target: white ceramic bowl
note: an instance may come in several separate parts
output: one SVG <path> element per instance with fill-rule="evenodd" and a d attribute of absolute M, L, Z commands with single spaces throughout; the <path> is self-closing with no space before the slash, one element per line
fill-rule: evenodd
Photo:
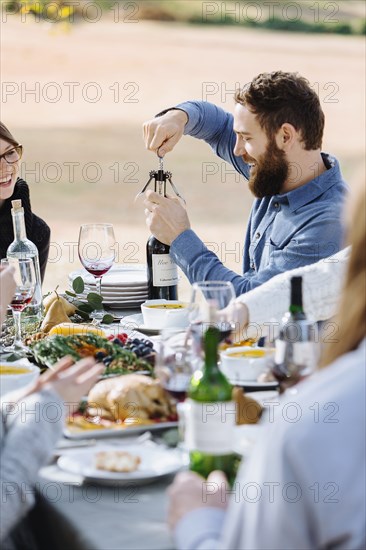
<path fill-rule="evenodd" d="M 255 348 L 247 346 L 237 347 L 228 348 L 220 353 L 221 363 L 220 367 L 222 371 L 229 380 L 234 383 L 249 382 L 257 381 L 258 377 L 267 370 L 268 361 L 267 352 L 270 351 L 265 348 Z M 248 356 L 240 356 L 241 353 L 248 353 Z"/>
<path fill-rule="evenodd" d="M 19 389 L 35 381 L 40 376 L 40 369 L 36 366 L 32 364 L 26 359 L 22 359 L 17 361 L 11 362 L 1 361 L 0 364 L 2 367 L 15 369 L 20 371 L 19 374 L 2 374 L 0 368 L 0 397 L 2 397 L 8 393 Z M 25 370 L 28 372 L 21 372 Z"/>
<path fill-rule="evenodd" d="M 149 328 L 160 330 L 166 328 L 184 328 L 188 326 L 189 322 L 189 312 L 188 305 L 190 304 L 177 300 L 148 300 L 141 305 L 141 309 L 145 326 Z M 184 306 L 183 308 L 175 309 L 167 309 L 155 307 L 148 307 L 151 306 L 176 305 L 180 304 Z"/>

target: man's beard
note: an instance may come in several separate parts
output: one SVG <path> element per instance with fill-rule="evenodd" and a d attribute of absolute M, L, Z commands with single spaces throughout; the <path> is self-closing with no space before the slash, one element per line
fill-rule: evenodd
<path fill-rule="evenodd" d="M 247 155 L 243 155 L 244 161 L 250 163 L 254 161 L 255 165 L 251 169 L 248 183 L 251 191 L 257 198 L 261 199 L 267 196 L 272 196 L 280 193 L 283 186 L 289 175 L 289 164 L 286 158 L 285 152 L 278 148 L 276 143 L 273 141 L 268 143 L 265 153 L 256 161 Z"/>

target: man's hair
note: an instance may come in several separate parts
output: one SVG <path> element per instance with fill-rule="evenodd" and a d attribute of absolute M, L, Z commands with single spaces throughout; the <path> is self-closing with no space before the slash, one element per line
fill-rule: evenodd
<path fill-rule="evenodd" d="M 306 150 L 313 150 L 321 148 L 324 125 L 324 114 L 320 105 L 319 97 L 311 87 L 309 81 L 296 73 L 278 71 L 269 73 L 261 73 L 242 89 L 235 92 L 235 102 L 247 107 L 250 111 L 256 115 L 260 125 L 266 132 L 269 138 L 273 137 L 284 123 L 289 123 L 300 133 Z"/>

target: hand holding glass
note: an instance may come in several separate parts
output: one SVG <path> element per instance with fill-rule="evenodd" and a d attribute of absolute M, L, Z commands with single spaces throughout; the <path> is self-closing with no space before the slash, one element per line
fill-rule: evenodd
<path fill-rule="evenodd" d="M 201 367 L 203 355 L 203 347 L 202 342 L 203 336 L 209 324 L 215 324 L 219 329 L 222 341 L 230 335 L 234 327 L 234 319 L 228 320 L 226 315 L 222 314 L 223 310 L 229 306 L 235 298 L 235 292 L 232 283 L 225 281 L 208 281 L 206 282 L 198 282 L 193 284 L 191 298 L 189 308 L 190 332 L 192 336 L 193 354 L 196 359 L 196 369 Z"/>

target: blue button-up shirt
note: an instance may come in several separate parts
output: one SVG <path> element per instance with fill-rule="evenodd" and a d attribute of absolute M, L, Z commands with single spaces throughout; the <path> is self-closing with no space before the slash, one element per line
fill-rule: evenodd
<path fill-rule="evenodd" d="M 322 157 L 328 169 L 320 175 L 302 186 L 287 193 L 255 200 L 251 212 L 245 239 L 243 259 L 243 276 L 226 268 L 215 254 L 209 250 L 192 230 L 185 231 L 174 240 L 171 246 L 170 253 L 174 260 L 187 276 L 191 283 L 198 281 L 213 280 L 232 281 L 237 295 L 244 293 L 260 285 L 279 273 L 313 263 L 339 251 L 343 245 L 342 210 L 347 188 L 340 172 L 339 164 L 335 158 L 323 153 Z M 215 105 L 205 102 L 192 101 L 177 105 L 190 117 L 185 129 L 186 134 L 205 140 L 219 157 L 231 163 L 237 171 L 248 179 L 250 168 L 241 157 L 235 156 L 233 152 L 236 138 L 233 128 L 233 116 Z"/>

